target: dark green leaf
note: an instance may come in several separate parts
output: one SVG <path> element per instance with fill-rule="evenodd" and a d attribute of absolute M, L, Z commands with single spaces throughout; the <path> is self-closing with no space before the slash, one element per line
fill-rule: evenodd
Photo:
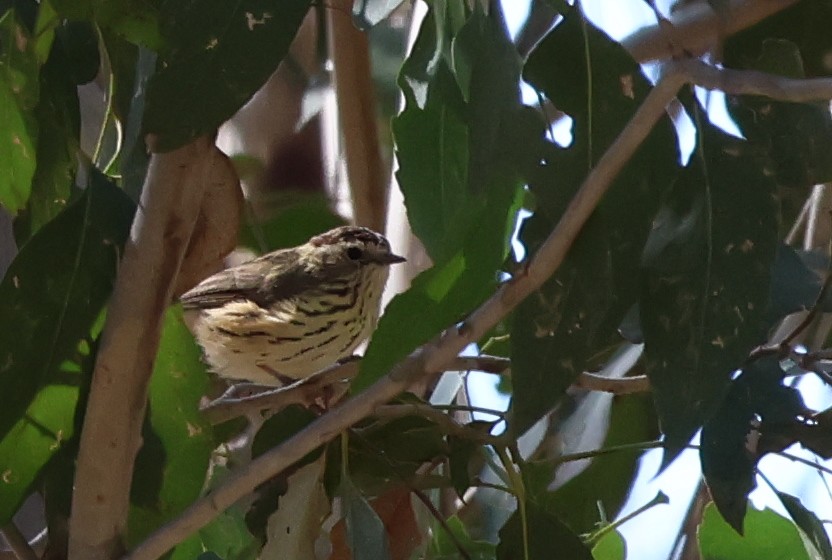
<path fill-rule="evenodd" d="M 449 463 L 449 471 L 452 485 L 457 494 L 461 499 L 472 483 L 473 478 L 478 472 L 471 472 L 471 468 L 472 460 L 479 455 L 481 449 L 480 445 L 472 441 L 455 437 L 448 437 L 448 443 L 450 450 L 448 455 Z"/>
<path fill-rule="evenodd" d="M 813 512 L 807 509 L 798 498 L 783 492 L 778 491 L 777 494 L 789 514 L 797 525 L 809 540 L 821 558 L 832 558 L 832 545 L 830 541 L 824 525 Z"/>
<path fill-rule="evenodd" d="M 720 516 L 713 504 L 709 504 L 706 508 L 698 532 L 699 545 L 703 560 L 810 560 L 796 527 L 792 522 L 767 509 L 762 511 L 751 508 L 748 513 L 744 537 L 738 535 Z"/>
<path fill-rule="evenodd" d="M 16 508 L 40 469 L 74 431 L 74 413 L 80 384 L 79 344 L 87 339 L 109 296 L 115 276 L 120 249 L 126 239 L 134 207 L 118 189 L 97 174 L 93 174 L 91 182 L 82 198 L 41 229 L 20 251 L 0 285 L 0 344 L 0 382 L 4 388 L 0 398 L 0 446 L 8 451 L 0 452 L 0 472 L 8 472 L 14 483 L 0 486 L 3 507 Z M 5 521 L 14 509 L 2 511 Z"/>
<path fill-rule="evenodd" d="M 707 123 L 701 123 L 701 153 L 694 155 L 666 201 L 666 208 L 658 219 L 644 256 L 646 275 L 640 305 L 647 368 L 663 431 L 667 439 L 665 464 L 672 460 L 719 404 L 729 384 L 731 373 L 740 366 L 750 351 L 765 340 L 767 303 L 778 239 L 779 210 L 771 178 L 767 177 L 746 143 L 730 138 Z"/>
<path fill-rule="evenodd" d="M 94 0 L 94 5 L 96 22 L 102 27 L 122 37 L 131 43 L 158 51 L 165 45 L 161 35 L 160 24 L 161 15 L 159 7 L 163 2 L 156 0 Z"/>
<path fill-rule="evenodd" d="M 770 163 L 765 166 L 775 174 L 777 182 L 788 187 L 805 187 L 828 181 L 832 175 L 832 162 L 828 156 L 832 141 L 832 120 L 826 103 L 804 104 L 780 102 L 757 96 L 728 96 L 728 107 L 745 137 L 756 144 L 767 153 Z M 832 46 L 826 23 L 832 16 L 832 4 L 826 1 L 812 1 L 799 3 L 727 39 L 724 48 L 724 62 L 727 67 L 756 70 L 792 77 L 820 77 L 832 74 L 828 53 Z"/>
<path fill-rule="evenodd" d="M 287 408 L 270 417 L 259 429 L 252 444 L 252 458 L 257 457 L 279 445 L 315 420 L 316 415 L 304 407 L 295 405 Z M 301 460 L 300 464 L 304 464 L 320 456 L 323 448 L 318 448 Z"/>
<path fill-rule="evenodd" d="M 422 465 L 446 454 L 447 450 L 442 433 L 433 422 L 418 416 L 408 416 L 384 422 L 378 421 L 362 427 L 355 428 L 349 438 L 349 465 L 352 482 L 367 493 L 379 494 L 388 483 L 399 484 L 403 481 L 410 480 Z M 329 470 L 339 466 L 340 453 L 332 452 L 330 456 Z"/>
<path fill-rule="evenodd" d="M 746 367 L 738 378 L 731 383 L 731 387 L 718 410 L 705 424 L 702 431 L 700 456 L 704 475 L 715 504 L 724 518 L 738 533 L 742 533 L 748 493 L 755 487 L 756 465 L 762 454 L 768 451 L 769 441 L 776 445 L 780 430 L 807 413 L 798 390 L 783 385 L 784 374 L 775 358 L 767 358 L 758 360 Z M 758 442 L 754 447 L 748 442 L 754 421 L 760 422 L 756 429 L 762 434 Z"/>
<path fill-rule="evenodd" d="M 528 502 L 526 506 L 525 527 L 520 511 L 515 511 L 499 532 L 499 543 L 497 547 L 497 560 L 524 560 L 554 558 L 567 558 L 571 560 L 592 560 L 592 554 L 577 535 L 572 532 L 558 517 L 538 507 L 532 502 Z"/>
<path fill-rule="evenodd" d="M 388 17 L 404 0 L 355 0 L 353 7 L 353 18 L 356 25 L 359 29 L 366 30 L 376 25 Z"/>
<path fill-rule="evenodd" d="M 199 403 L 208 386 L 208 378 L 201 360 L 201 354 L 182 318 L 181 308 L 170 308 L 166 314 L 159 350 L 150 384 L 148 413 L 150 426 L 161 452 L 156 454 L 157 460 L 140 468 L 138 462 L 134 478 L 134 488 L 146 488 L 144 481 L 158 479 L 158 495 L 153 502 L 148 503 L 149 496 L 140 496 L 131 512 L 129 538 L 130 544 L 135 544 L 153 530 L 180 513 L 198 497 L 205 483 L 213 444 L 211 427 L 199 412 Z M 154 440 L 145 439 L 145 445 Z"/>
<path fill-rule="evenodd" d="M 25 206 L 31 191 L 31 182 L 34 175 L 36 160 L 37 122 L 32 114 L 39 97 L 38 61 L 30 31 L 21 22 L 15 9 L 9 9 L 0 18 L 0 122 L 4 122 L 3 135 L 0 139 L 0 204 L 13 214 Z"/>
<path fill-rule="evenodd" d="M 520 305 L 511 320 L 512 370 L 513 397 L 511 429 L 521 434 L 556 404 L 580 372 L 603 364 L 603 354 L 620 343 L 617 329 L 639 296 L 639 259 L 662 194 L 671 183 L 677 168 L 676 139 L 669 118 L 659 122 L 635 157 L 622 171 L 582 231 L 556 275 Z M 537 212 L 523 224 L 520 237 L 528 252 L 535 251 L 552 230 L 591 167 L 631 117 L 651 87 L 634 60 L 621 47 L 589 23 L 581 21 L 580 10 L 573 10 L 537 47 L 526 64 L 523 77 L 574 119 L 574 142 L 567 150 L 550 144 L 541 155 L 542 162 L 528 184 L 537 202 Z"/>
<path fill-rule="evenodd" d="M 290 0 L 276 4 L 269 0 L 246 0 L 231 4 L 223 0 L 194 0 L 186 2 L 165 2 L 160 18 L 163 23 L 162 36 L 168 49 L 163 58 L 163 67 L 151 78 L 148 88 L 143 127 L 145 132 L 157 135 L 154 149 L 165 151 L 178 147 L 201 135 L 213 130 L 230 117 L 263 85 L 285 55 L 310 4 L 310 0 Z"/>
<path fill-rule="evenodd" d="M 59 44 L 64 54 L 64 63 L 63 72 L 77 85 L 85 84 L 94 80 L 99 71 L 100 65 L 100 57 L 98 45 L 98 35 L 92 23 L 88 21 L 64 21 L 56 30 L 55 42 Z"/>
<path fill-rule="evenodd" d="M 40 130 L 49 130 L 48 134 L 39 135 L 37 145 L 37 163 L 32 182 L 32 191 L 26 209 L 15 222 L 15 232 L 18 242 L 23 242 L 66 207 L 75 177 L 80 129 L 80 111 L 76 84 L 67 74 L 66 69 L 68 53 L 60 40 L 53 44 L 49 57 L 40 74 L 41 95 L 34 113 Z"/>
<path fill-rule="evenodd" d="M 300 245 L 309 240 L 312 236 L 344 224 L 344 220 L 332 210 L 326 196 L 291 193 L 291 201 L 281 206 L 274 216 L 264 223 L 254 223 L 250 220 L 244 224 L 239 237 L 239 244 L 258 252 L 262 252 Z"/>
<path fill-rule="evenodd" d="M 340 493 L 342 500 L 343 516 L 345 520 L 347 541 L 354 560 L 384 560 L 390 558 L 390 554 L 386 531 L 383 523 L 375 511 L 348 478 L 342 478 Z"/>

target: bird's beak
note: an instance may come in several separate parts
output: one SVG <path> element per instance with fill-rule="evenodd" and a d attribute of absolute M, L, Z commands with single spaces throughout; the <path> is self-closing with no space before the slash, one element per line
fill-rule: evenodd
<path fill-rule="evenodd" d="M 381 264 L 390 265 L 399 263 L 406 262 L 406 258 L 396 255 L 392 253 L 387 253 L 389 254 L 377 255 L 377 261 Z"/>

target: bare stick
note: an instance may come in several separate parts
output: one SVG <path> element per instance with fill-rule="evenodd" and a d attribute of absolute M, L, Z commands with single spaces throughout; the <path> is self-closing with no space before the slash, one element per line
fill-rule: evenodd
<path fill-rule="evenodd" d="M 651 390 L 649 379 L 644 375 L 630 377 L 616 378 L 608 377 L 587 372 L 583 372 L 575 382 L 575 386 L 587 390 L 598 391 L 621 395 L 647 392 Z"/>
<path fill-rule="evenodd" d="M 177 518 L 156 531 L 125 558 L 132 560 L 154 560 L 264 482 L 300 459 L 310 451 L 331 440 L 348 427 L 373 413 L 375 409 L 405 390 L 423 376 L 445 371 L 467 345 L 480 339 L 526 297 L 541 286 L 559 267 L 581 229 L 616 176 L 642 143 L 685 81 L 678 72 L 672 72 L 661 80 L 646 98 L 634 116 L 588 176 L 556 227 L 522 273 L 503 285 L 458 328 L 452 328 L 418 349 L 365 391 L 322 416 L 283 443 L 232 474 L 224 483 L 193 504 Z"/>
<path fill-rule="evenodd" d="M 73 560 L 109 560 L 118 556 L 123 549 L 122 539 L 125 534 L 134 461 L 141 442 L 140 435 L 147 396 L 147 388 L 158 346 L 164 312 L 170 301 L 174 283 L 197 217 L 211 168 L 213 138 L 203 137 L 173 152 L 153 155 L 149 165 L 141 200 L 119 270 L 98 353 L 80 442 L 70 524 L 69 558 Z"/>
<path fill-rule="evenodd" d="M 386 214 L 389 171 L 385 171 L 381 157 L 378 128 L 376 96 L 371 74 L 369 43 L 368 35 L 356 28 L 351 18 L 352 0 L 330 0 L 328 9 L 324 10 L 328 31 L 330 55 L 334 64 L 334 81 L 340 125 L 343 135 L 345 160 L 356 224 L 372 228 L 377 231 L 384 231 Z"/>

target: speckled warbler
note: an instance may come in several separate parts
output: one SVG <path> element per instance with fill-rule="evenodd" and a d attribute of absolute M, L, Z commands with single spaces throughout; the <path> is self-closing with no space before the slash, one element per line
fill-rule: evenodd
<path fill-rule="evenodd" d="M 276 251 L 211 276 L 181 297 L 181 301 L 194 326 L 194 332 L 210 367 L 222 377 L 273 385 L 281 385 L 310 375 L 349 355 L 372 331 L 377 323 L 381 296 L 391 264 L 403 262 L 404 258 L 393 253 L 385 237 L 367 228 L 343 226 L 314 237 L 301 246 Z"/>

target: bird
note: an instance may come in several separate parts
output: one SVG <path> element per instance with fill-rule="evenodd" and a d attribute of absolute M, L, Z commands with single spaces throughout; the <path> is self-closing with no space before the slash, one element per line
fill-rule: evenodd
<path fill-rule="evenodd" d="M 210 276 L 180 297 L 186 320 L 192 327 L 196 341 L 202 347 L 205 363 L 220 377 L 232 381 L 247 381 L 262 385 L 282 386 L 307 377 L 350 356 L 357 346 L 371 334 L 378 322 L 381 296 L 389 274 L 390 265 L 403 262 L 407 259 L 392 252 L 390 244 L 384 236 L 370 229 L 356 226 L 342 226 L 313 237 L 303 245 L 275 251 Z"/>

